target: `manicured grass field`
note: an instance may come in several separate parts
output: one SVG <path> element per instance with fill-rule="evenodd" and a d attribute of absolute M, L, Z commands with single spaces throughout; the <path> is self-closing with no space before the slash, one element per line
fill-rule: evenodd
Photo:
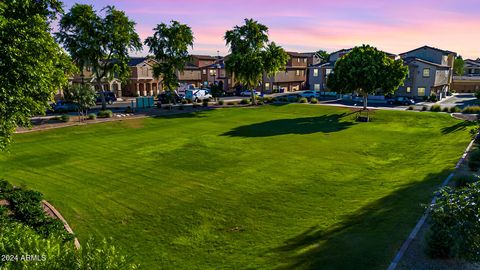
<path fill-rule="evenodd" d="M 355 123 L 350 110 L 310 105 L 285 105 L 254 108 L 221 109 L 192 114 L 90 125 L 17 135 L 10 154 L 0 154 L 0 177 L 42 192 L 62 212 L 82 242 L 91 235 L 109 237 L 145 269 L 385 269 L 395 253 L 423 211 L 422 203 L 428 203 L 434 190 L 452 169 L 470 140 L 467 124 L 442 113 L 377 111 L 371 123 Z"/>

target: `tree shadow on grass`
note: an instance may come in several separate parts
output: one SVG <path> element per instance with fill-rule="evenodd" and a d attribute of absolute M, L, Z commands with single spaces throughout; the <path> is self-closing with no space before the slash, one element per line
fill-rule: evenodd
<path fill-rule="evenodd" d="M 349 128 L 356 123 L 349 121 L 343 121 L 341 119 L 351 114 L 347 113 L 342 114 L 338 114 L 324 115 L 316 117 L 312 117 L 288 119 L 279 119 L 237 127 L 221 135 L 223 136 L 238 137 L 265 137 L 290 134 L 310 134 L 319 132 L 328 133 L 337 132 Z"/>
<path fill-rule="evenodd" d="M 447 127 L 442 128 L 442 132 L 443 134 L 447 134 L 465 130 L 466 128 L 477 125 L 477 123 L 476 122 L 468 121 L 463 121 L 454 125 Z"/>
<path fill-rule="evenodd" d="M 424 210 L 423 204 L 428 204 L 435 190 L 451 171 L 445 170 L 441 172 L 429 175 L 422 181 L 404 186 L 388 195 L 363 207 L 354 213 L 342 218 L 343 221 L 326 229 L 315 226 L 286 241 L 283 245 L 273 250 L 278 260 L 273 263 L 280 269 L 386 269 L 393 258 L 395 253 L 400 247 L 421 216 Z"/>

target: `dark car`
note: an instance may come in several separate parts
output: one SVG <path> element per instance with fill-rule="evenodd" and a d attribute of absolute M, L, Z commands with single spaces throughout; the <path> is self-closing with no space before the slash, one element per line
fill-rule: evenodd
<path fill-rule="evenodd" d="M 160 104 L 177 103 L 181 103 L 183 96 L 180 95 L 176 93 L 173 93 L 169 91 L 168 91 L 158 95 L 158 103 Z"/>
<path fill-rule="evenodd" d="M 390 99 L 387 100 L 387 103 L 393 105 L 414 105 L 415 103 L 415 102 L 412 98 L 399 96 L 400 97 L 397 97 Z"/>
<path fill-rule="evenodd" d="M 112 104 L 117 101 L 117 99 L 114 93 L 110 91 L 106 91 L 104 92 L 105 100 L 107 104 Z M 102 103 L 102 101 L 101 92 L 97 92 L 97 94 L 96 103 L 98 104 Z"/>
<path fill-rule="evenodd" d="M 59 101 L 51 107 L 53 108 L 52 110 L 56 113 L 63 113 L 77 111 L 78 109 L 78 107 L 76 103 L 74 103 L 63 101 Z"/>

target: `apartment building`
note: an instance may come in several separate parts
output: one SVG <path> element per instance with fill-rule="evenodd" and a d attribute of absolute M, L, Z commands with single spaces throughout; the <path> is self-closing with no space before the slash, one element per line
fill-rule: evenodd
<path fill-rule="evenodd" d="M 480 59 L 474 60 L 468 58 L 465 62 L 464 73 L 462 76 L 454 76 L 451 88 L 458 93 L 472 93 L 480 91 Z"/>
<path fill-rule="evenodd" d="M 127 82 L 123 87 L 121 91 L 121 95 L 117 94 L 117 96 L 149 96 L 158 95 L 162 90 L 162 85 L 160 79 L 155 77 L 153 71 L 153 67 L 156 62 L 155 60 L 145 57 L 134 57 L 128 62 L 128 66 L 130 70 L 130 76 Z"/>
<path fill-rule="evenodd" d="M 304 89 L 306 85 L 307 71 L 309 59 L 313 57 L 313 55 L 295 52 L 287 52 L 289 56 L 288 62 L 284 71 L 277 72 L 274 76 L 263 75 L 263 84 L 257 90 L 261 91 L 265 93 L 272 93 L 285 92 L 298 91 Z"/>
<path fill-rule="evenodd" d="M 418 98 L 427 97 L 432 95 L 436 95 L 438 99 L 446 97 L 448 91 L 450 91 L 453 78 L 453 67 L 456 54 L 457 53 L 428 46 L 424 46 L 401 54 L 400 55 L 409 69 L 409 72 L 403 86 L 402 86 L 397 90 L 396 95 Z"/>

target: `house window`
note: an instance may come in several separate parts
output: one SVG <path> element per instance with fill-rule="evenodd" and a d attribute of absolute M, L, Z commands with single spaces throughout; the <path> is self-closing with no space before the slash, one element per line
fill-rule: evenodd
<path fill-rule="evenodd" d="M 303 70 L 301 70 L 301 76 L 304 76 L 305 75 L 305 71 Z"/>
<path fill-rule="evenodd" d="M 417 91 L 417 95 L 420 96 L 425 96 L 425 88 L 421 87 L 419 87 Z"/>
<path fill-rule="evenodd" d="M 314 89 L 315 91 L 319 91 L 320 89 L 320 84 L 314 84 Z"/>
<path fill-rule="evenodd" d="M 307 64 L 307 59 L 306 58 L 303 59 L 305 64 L 306 62 Z"/>
<path fill-rule="evenodd" d="M 332 71 L 332 69 L 326 69 L 326 75 L 329 75 Z"/>
<path fill-rule="evenodd" d="M 423 77 L 430 77 L 430 69 L 429 68 L 425 68 L 424 70 L 423 68 Z"/>
<path fill-rule="evenodd" d="M 300 70 L 296 70 L 296 76 L 300 76 Z"/>
<path fill-rule="evenodd" d="M 411 87 L 406 87 L 406 93 L 411 93 Z"/>
<path fill-rule="evenodd" d="M 207 73 L 206 69 L 203 69 L 202 71 L 203 75 L 206 75 Z"/>
<path fill-rule="evenodd" d="M 316 69 L 313 69 L 313 75 L 314 77 L 318 77 L 319 72 L 318 71 L 320 70 Z"/>
<path fill-rule="evenodd" d="M 266 82 L 268 83 L 265 83 L 265 89 L 270 89 L 270 83 Z"/>
<path fill-rule="evenodd" d="M 209 70 L 210 76 L 215 76 L 216 75 L 216 71 L 213 69 L 211 69 Z"/>
<path fill-rule="evenodd" d="M 297 62 L 300 63 L 300 58 L 297 58 Z"/>

